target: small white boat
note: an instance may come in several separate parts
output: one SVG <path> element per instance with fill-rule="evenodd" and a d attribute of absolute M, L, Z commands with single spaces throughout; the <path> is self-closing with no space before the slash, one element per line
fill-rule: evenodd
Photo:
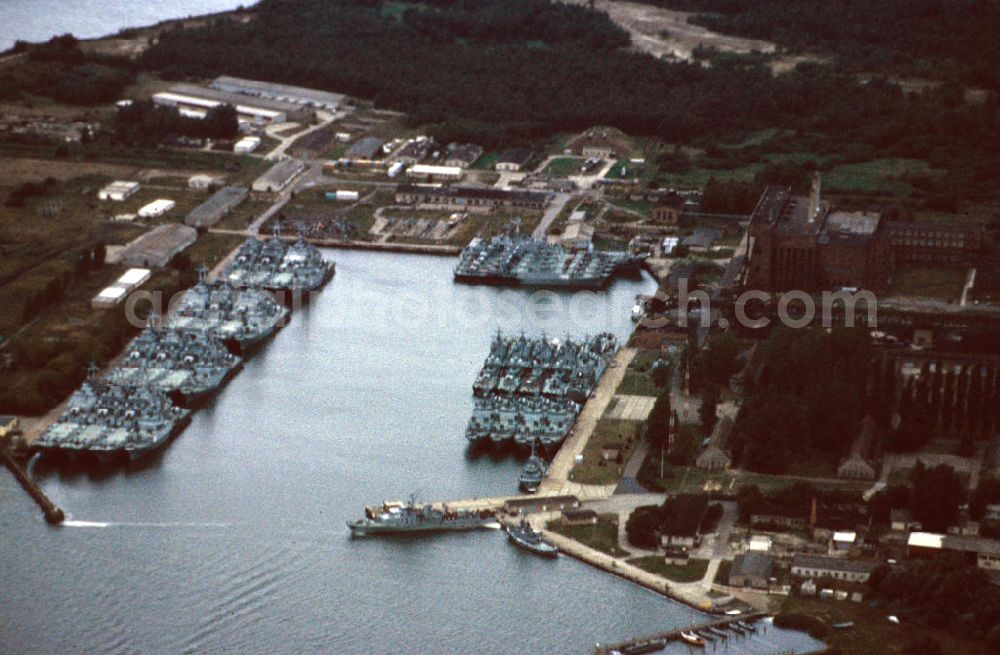
<path fill-rule="evenodd" d="M 705 647 L 705 640 L 693 632 L 684 631 L 679 634 L 685 643 L 695 646 Z"/>

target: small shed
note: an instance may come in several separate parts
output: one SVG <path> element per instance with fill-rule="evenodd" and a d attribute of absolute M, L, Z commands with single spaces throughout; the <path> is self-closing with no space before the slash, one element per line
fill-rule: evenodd
<path fill-rule="evenodd" d="M 598 521 L 598 513 L 591 509 L 566 509 L 561 512 L 562 519 L 566 525 L 595 525 Z"/>

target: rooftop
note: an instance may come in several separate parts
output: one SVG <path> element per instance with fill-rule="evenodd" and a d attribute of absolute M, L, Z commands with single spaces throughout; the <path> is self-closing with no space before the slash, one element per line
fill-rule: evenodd
<path fill-rule="evenodd" d="M 858 573 L 869 573 L 879 564 L 875 561 L 851 559 L 839 557 L 829 557 L 816 555 L 798 554 L 792 559 L 792 568 L 799 568 Z"/>
<path fill-rule="evenodd" d="M 770 577 L 772 573 L 774 564 L 774 557 L 761 552 L 749 551 L 735 557 L 730 571 L 730 575 L 744 575 Z"/>

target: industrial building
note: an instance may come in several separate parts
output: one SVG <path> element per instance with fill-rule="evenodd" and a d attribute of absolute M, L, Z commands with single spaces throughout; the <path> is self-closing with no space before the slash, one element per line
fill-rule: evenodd
<path fill-rule="evenodd" d="M 746 286 L 767 291 L 781 291 L 793 289 L 816 291 L 827 289 L 854 288 L 880 292 L 888 288 L 894 266 L 892 246 L 887 222 L 877 212 L 839 211 L 820 200 L 820 177 L 816 175 L 811 193 L 807 196 L 793 196 L 790 189 L 776 186 L 766 187 L 753 213 L 749 229 L 749 253 Z"/>
<path fill-rule="evenodd" d="M 240 120 L 256 124 L 275 124 L 289 121 L 308 122 L 315 118 L 315 111 L 310 107 L 290 102 L 255 97 L 188 84 L 179 84 L 171 87 L 168 91 L 154 94 L 152 99 L 155 104 L 174 107 L 188 111 L 188 115 L 205 115 L 207 111 L 221 105 L 232 105 L 236 110 Z"/>
<path fill-rule="evenodd" d="M 877 562 L 861 560 L 803 554 L 798 554 L 792 559 L 791 572 L 793 576 L 804 578 L 829 578 L 851 582 L 862 583 L 867 581 L 871 573 L 877 566 Z"/>
<path fill-rule="evenodd" d="M 515 172 L 521 171 L 533 157 L 533 151 L 529 149 L 513 149 L 503 152 L 498 159 L 494 169 L 498 171 Z"/>
<path fill-rule="evenodd" d="M 426 179 L 455 180 L 461 179 L 463 175 L 463 169 L 459 167 L 449 166 L 442 166 L 421 164 L 417 164 L 410 167 L 407 172 L 407 176 Z"/>
<path fill-rule="evenodd" d="M 767 589 L 774 570 L 774 557 L 761 552 L 749 551 L 735 557 L 729 573 L 728 584 L 735 587 L 762 589 Z"/>
<path fill-rule="evenodd" d="M 294 159 L 286 159 L 277 163 L 266 172 L 255 180 L 252 185 L 252 190 L 256 192 L 268 193 L 275 193 L 280 191 L 287 187 L 295 177 L 305 169 L 305 165 L 302 161 Z"/>
<path fill-rule="evenodd" d="M 220 189 L 205 201 L 189 212 L 185 219 L 185 224 L 194 228 L 203 229 L 213 226 L 247 198 L 248 190 L 244 187 L 228 186 Z"/>
<path fill-rule="evenodd" d="M 462 210 L 476 212 L 486 212 L 499 208 L 544 210 L 551 196 L 545 192 L 457 186 L 447 186 L 399 185 L 396 190 L 396 202 L 400 204 L 417 205 L 427 205 L 434 208 Z"/>
<path fill-rule="evenodd" d="M 138 209 L 138 216 L 142 218 L 153 218 L 161 216 L 165 214 L 174 208 L 176 204 L 173 200 L 165 199 L 157 199 Z"/>
<path fill-rule="evenodd" d="M 343 158 L 353 160 L 361 159 L 366 160 L 373 159 L 380 151 L 385 141 L 378 137 L 369 136 L 359 139 L 348 148 L 344 154 Z"/>
<path fill-rule="evenodd" d="M 101 290 L 90 302 L 93 309 L 107 309 L 120 303 L 129 292 L 137 288 L 148 280 L 151 275 L 151 270 L 143 268 L 131 268 L 119 277 L 116 282 Z"/>
<path fill-rule="evenodd" d="M 99 190 L 98 195 L 99 200 L 123 201 L 138 191 L 140 187 L 139 182 L 129 181 L 119 181 L 112 182 Z"/>
<path fill-rule="evenodd" d="M 227 76 L 219 76 L 209 85 L 214 89 L 225 92 L 309 106 L 334 112 L 343 104 L 345 96 L 341 94 L 301 87 L 262 81 L 252 80 Z"/>
<path fill-rule="evenodd" d="M 197 230 L 191 227 L 174 223 L 168 223 L 154 228 L 125 245 L 117 257 L 122 262 L 135 267 L 151 267 L 160 268 L 166 266 L 172 258 L 197 240 Z"/>
<path fill-rule="evenodd" d="M 450 143 L 446 149 L 446 156 L 445 165 L 463 168 L 467 168 L 471 166 L 482 156 L 484 151 L 482 147 L 476 144 L 466 143 L 468 144 Z"/>

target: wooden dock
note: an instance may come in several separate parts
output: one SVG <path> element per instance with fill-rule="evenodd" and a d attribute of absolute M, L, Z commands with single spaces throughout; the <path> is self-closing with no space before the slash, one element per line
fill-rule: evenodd
<path fill-rule="evenodd" d="M 35 483 L 13 457 L 6 453 L 0 453 L 0 458 L 5 466 L 12 472 L 22 486 L 42 510 L 47 522 L 54 524 L 60 523 L 65 519 L 64 512 L 53 503 Z"/>
<path fill-rule="evenodd" d="M 706 645 L 716 641 L 724 640 L 728 638 L 719 633 L 726 632 L 730 636 L 738 636 L 748 631 L 733 625 L 744 622 L 751 624 L 768 615 L 764 613 L 753 613 L 743 615 L 721 617 L 715 620 L 695 625 L 681 627 L 653 635 L 637 638 L 614 644 L 598 645 L 594 651 L 594 655 L 609 655 L 613 652 L 618 652 L 623 654 L 655 652 L 664 648 L 669 642 L 682 641 L 681 632 L 694 632 L 705 639 Z M 752 626 L 759 631 L 759 625 Z"/>

